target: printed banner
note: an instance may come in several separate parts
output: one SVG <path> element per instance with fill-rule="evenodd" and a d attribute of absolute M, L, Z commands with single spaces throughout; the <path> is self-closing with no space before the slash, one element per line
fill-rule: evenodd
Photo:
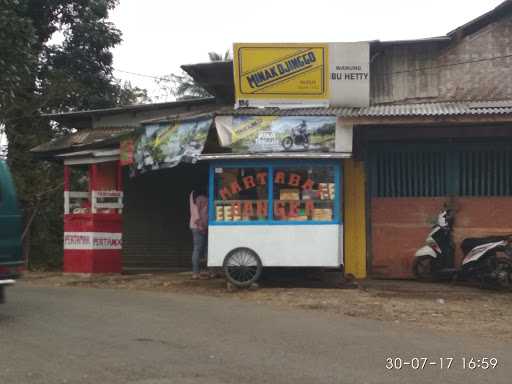
<path fill-rule="evenodd" d="M 122 249 L 122 233 L 91 232 L 64 232 L 64 250 L 118 250 Z"/>
<path fill-rule="evenodd" d="M 120 142 L 120 164 L 121 166 L 125 166 L 133 164 L 134 160 L 134 149 L 135 139 L 131 137 L 130 138 L 124 139 Z"/>
<path fill-rule="evenodd" d="M 152 125 L 147 125 L 144 132 L 137 140 L 135 144 L 134 155 L 134 160 L 131 166 L 131 176 L 148 171 L 177 166 L 180 162 L 187 162 L 194 163 L 203 150 L 210 126 L 212 125 L 213 119 L 210 115 L 198 118 Z"/>
<path fill-rule="evenodd" d="M 234 44 L 234 76 L 236 107 L 259 106 L 276 106 L 280 107 L 293 106 L 341 106 L 360 107 L 369 105 L 369 42 L 355 43 L 285 44 L 250 44 L 238 43 Z"/>
<path fill-rule="evenodd" d="M 335 151 L 336 116 L 218 116 L 215 120 L 218 135 L 222 146 L 232 148 L 233 152 L 241 153 L 297 151 L 302 152 L 310 151 L 314 152 Z"/>

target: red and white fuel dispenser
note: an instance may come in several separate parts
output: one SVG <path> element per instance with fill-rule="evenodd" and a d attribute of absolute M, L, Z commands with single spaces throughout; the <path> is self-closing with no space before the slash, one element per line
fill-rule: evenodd
<path fill-rule="evenodd" d="M 63 270 L 67 273 L 121 273 L 122 269 L 121 253 L 122 249 L 122 210 L 123 206 L 122 177 L 122 171 L 119 161 L 99 158 L 84 161 L 83 159 L 79 162 L 68 159 L 64 162 L 64 255 Z M 71 178 L 74 169 L 87 167 L 88 175 L 88 191 L 72 191 Z"/>

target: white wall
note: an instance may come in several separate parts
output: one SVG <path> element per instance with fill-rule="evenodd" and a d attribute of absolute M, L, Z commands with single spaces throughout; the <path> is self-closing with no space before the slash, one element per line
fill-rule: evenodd
<path fill-rule="evenodd" d="M 208 267 L 218 267 L 222 266 L 223 261 L 228 252 L 237 247 L 246 247 L 254 250 L 261 259 L 264 267 L 339 267 L 343 262 L 342 252 L 343 248 L 342 240 L 343 226 L 338 224 L 328 225 L 209 225 L 208 254 Z"/>

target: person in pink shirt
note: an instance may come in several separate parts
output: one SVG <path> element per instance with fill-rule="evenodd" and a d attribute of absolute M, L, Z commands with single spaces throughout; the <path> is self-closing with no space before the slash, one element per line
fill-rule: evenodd
<path fill-rule="evenodd" d="M 192 232 L 193 240 L 192 265 L 192 279 L 199 279 L 200 265 L 200 258 L 206 256 L 207 245 L 208 223 L 208 199 L 204 193 L 192 191 L 189 196 L 190 212 L 190 221 L 189 225 Z"/>

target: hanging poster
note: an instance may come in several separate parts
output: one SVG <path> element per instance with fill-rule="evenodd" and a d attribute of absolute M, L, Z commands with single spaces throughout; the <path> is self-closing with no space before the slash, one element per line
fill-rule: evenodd
<path fill-rule="evenodd" d="M 134 156 L 131 172 L 132 175 L 143 173 L 147 171 L 173 167 L 182 162 L 194 163 L 203 150 L 205 144 L 209 129 L 214 119 L 209 115 L 198 118 L 148 125 L 147 125 L 143 134 L 139 137 L 135 143 Z"/>
<path fill-rule="evenodd" d="M 242 153 L 298 151 L 296 152 L 322 152 L 335 150 L 336 116 L 218 116 L 215 120 L 218 135 L 222 146 L 231 148 L 233 152 Z"/>
<path fill-rule="evenodd" d="M 134 147 L 135 139 L 131 136 L 129 137 L 121 140 L 120 145 L 120 165 L 123 166 L 131 165 L 134 161 Z"/>
<path fill-rule="evenodd" d="M 322 43 L 318 44 L 302 43 L 285 44 L 281 43 L 262 44 L 246 43 L 234 43 L 234 59 L 233 63 L 236 107 L 274 107 L 337 106 L 360 107 L 369 105 L 369 42 L 357 42 L 355 43 Z"/>

